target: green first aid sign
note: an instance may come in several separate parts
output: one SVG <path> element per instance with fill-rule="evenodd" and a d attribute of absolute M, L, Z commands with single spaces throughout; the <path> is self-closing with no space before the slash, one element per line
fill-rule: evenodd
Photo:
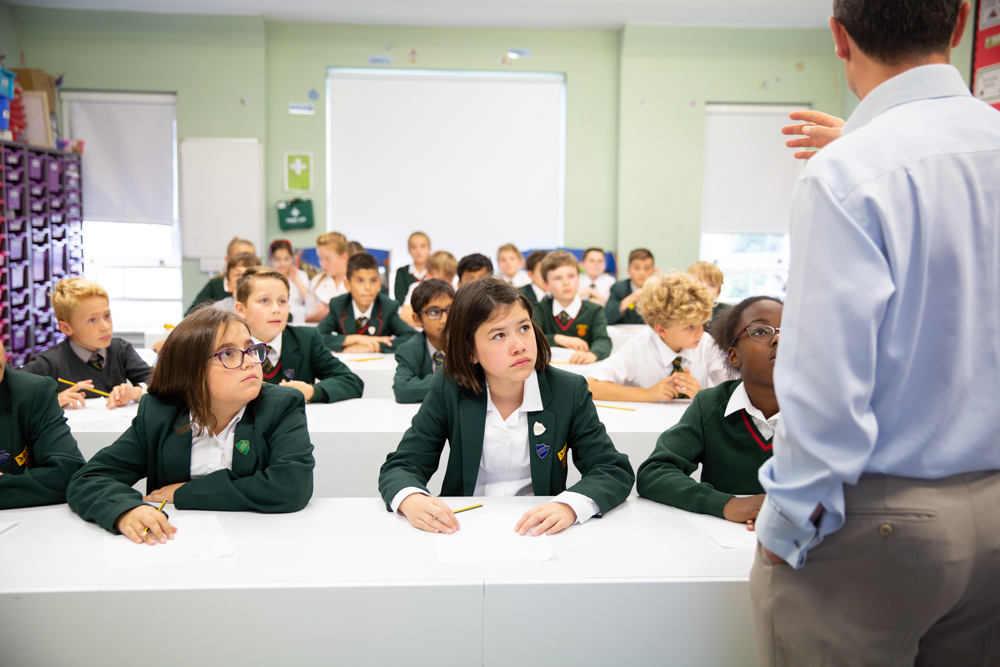
<path fill-rule="evenodd" d="M 312 175 L 312 162 L 313 154 L 309 152 L 285 152 L 285 192 L 311 192 L 313 180 Z"/>

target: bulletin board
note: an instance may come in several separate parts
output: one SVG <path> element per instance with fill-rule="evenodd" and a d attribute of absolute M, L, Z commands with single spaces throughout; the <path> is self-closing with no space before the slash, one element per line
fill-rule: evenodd
<path fill-rule="evenodd" d="M 974 96 L 1000 110 L 1000 0 L 981 0 L 977 10 L 973 62 L 973 92 Z"/>

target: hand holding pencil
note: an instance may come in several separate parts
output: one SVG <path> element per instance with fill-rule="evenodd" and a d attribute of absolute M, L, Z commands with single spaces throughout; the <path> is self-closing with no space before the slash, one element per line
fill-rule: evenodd
<path fill-rule="evenodd" d="M 60 383 L 69 384 L 70 387 L 58 393 L 58 399 L 60 407 L 67 409 L 74 409 L 78 407 L 85 407 L 85 391 L 94 391 L 92 380 L 87 380 L 77 383 L 75 383 L 60 379 Z"/>

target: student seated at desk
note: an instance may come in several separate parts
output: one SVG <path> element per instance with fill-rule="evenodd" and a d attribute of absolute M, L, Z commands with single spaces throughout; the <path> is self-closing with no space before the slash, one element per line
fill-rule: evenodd
<path fill-rule="evenodd" d="M 245 272 L 237 284 L 236 313 L 246 321 L 254 342 L 267 345 L 267 353 L 261 365 L 264 383 L 293 387 L 302 392 L 308 402 L 327 403 L 362 397 L 364 382 L 331 354 L 323 341 L 323 335 L 314 327 L 287 326 L 289 287 L 287 277 L 268 267 L 253 267 Z"/>
<path fill-rule="evenodd" d="M 269 245 L 270 266 L 283 275 L 288 279 L 290 286 L 295 288 L 290 292 L 288 303 L 290 307 L 305 308 L 306 301 L 309 291 L 309 283 L 310 279 L 307 273 L 296 266 L 296 259 L 290 240 L 278 239 Z"/>
<path fill-rule="evenodd" d="M 569 360 L 569 364 L 589 364 L 606 358 L 611 354 L 612 342 L 608 334 L 604 309 L 595 303 L 584 302 L 579 295 L 579 273 L 577 260 L 570 252 L 557 250 L 548 254 L 538 270 L 553 295 L 539 302 L 534 313 L 535 322 L 539 324 L 550 344 L 574 350 Z"/>
<path fill-rule="evenodd" d="M 252 267 L 261 266 L 262 264 L 257 256 L 249 253 L 242 253 L 230 257 L 227 263 L 226 272 L 226 287 L 233 294 L 211 304 L 211 307 L 229 312 L 235 312 L 235 305 L 236 301 L 235 294 L 238 281 L 245 271 Z"/>
<path fill-rule="evenodd" d="M 397 403 L 417 403 L 423 401 L 435 376 L 443 370 L 445 353 L 443 338 L 448 313 L 456 292 L 449 282 L 435 279 L 420 282 L 412 295 L 412 305 L 416 309 L 412 316 L 414 324 L 423 329 L 397 348 L 395 354 L 397 365 L 393 385 L 393 391 Z"/>
<path fill-rule="evenodd" d="M 605 306 L 610 295 L 610 291 L 616 282 L 614 277 L 606 271 L 606 258 L 603 249 L 591 247 L 585 250 L 582 257 L 582 265 L 585 273 L 581 278 L 580 297 L 601 306 Z"/>
<path fill-rule="evenodd" d="M 348 242 L 345 236 L 338 232 L 327 232 L 316 238 L 316 251 L 322 270 L 310 280 L 306 303 L 306 323 L 321 322 L 329 312 L 328 305 L 331 300 L 348 292 L 346 276 L 347 263 L 351 255 L 348 248 Z"/>
<path fill-rule="evenodd" d="M 443 496 L 500 496 L 533 495 L 556 497 L 526 512 L 513 528 L 522 534 L 552 534 L 613 509 L 627 498 L 635 478 L 627 457 L 616 450 L 598 416 L 584 378 L 549 366 L 550 350 L 544 335 L 532 321 L 530 303 L 512 287 L 498 278 L 488 277 L 460 288 L 450 311 L 446 337 L 445 373 L 437 373 L 429 392 L 395 452 L 388 456 L 379 476 L 379 491 L 388 509 L 406 517 L 413 526 L 429 532 L 452 533 L 461 527 L 446 503 L 429 495 L 426 484 L 436 471 L 446 442 L 450 443 L 450 455 L 442 486 Z M 567 468 L 571 456 L 583 479 L 566 490 Z"/>
<path fill-rule="evenodd" d="M 65 389 L 65 383 L 57 384 L 59 406 L 66 408 L 84 407 L 84 399 L 100 396 L 94 390 L 107 394 L 106 407 L 113 408 L 139 400 L 143 392 L 141 385 L 148 379 L 150 369 L 128 341 L 113 337 L 113 324 L 107 292 L 98 284 L 84 278 L 66 278 L 57 283 L 50 297 L 59 329 L 67 338 L 57 345 L 33 357 L 23 368 L 25 372 L 78 383 Z"/>
<path fill-rule="evenodd" d="M 426 271 L 426 278 L 443 280 L 450 285 L 454 285 L 457 269 L 458 261 L 452 254 L 446 251 L 434 251 L 427 260 Z M 409 288 L 399 312 L 401 319 L 405 322 L 413 322 L 412 294 L 421 283 L 415 281 Z"/>
<path fill-rule="evenodd" d="M 693 512 L 708 514 L 747 525 L 751 531 L 765 496 L 758 478 L 758 469 L 771 455 L 772 439 L 780 415 L 772 378 L 779 337 L 782 302 L 764 296 L 751 298 L 724 312 L 713 322 L 712 333 L 719 347 L 727 350 L 726 361 L 732 374 L 740 378 L 700 392 L 677 424 L 660 435 L 651 457 L 638 468 L 638 494 L 652 500 Z M 699 483 L 690 477 L 700 463 L 703 467 Z"/>
<path fill-rule="evenodd" d="M 648 278 L 658 272 L 654 265 L 654 259 L 652 253 L 648 250 L 641 247 L 630 252 L 627 270 L 629 278 L 616 283 L 611 288 L 605 307 L 606 318 L 609 325 L 618 324 L 642 324 L 643 320 L 636 309 L 643 285 Z"/>
<path fill-rule="evenodd" d="M 380 290 L 382 282 L 378 272 L 378 262 L 371 254 L 362 253 L 349 258 L 347 265 L 348 292 L 329 301 L 329 312 L 318 327 L 328 348 L 334 351 L 353 352 L 394 352 L 393 344 L 399 345 L 416 332 L 398 316 L 398 304 Z"/>
<path fill-rule="evenodd" d="M 428 259 L 431 252 L 431 243 L 428 235 L 419 231 L 411 234 L 408 239 L 408 251 L 413 261 L 412 264 L 399 267 L 396 273 L 393 287 L 395 299 L 400 306 L 404 305 L 406 297 L 409 293 L 412 286 L 419 283 L 427 278 L 429 273 Z"/>
<path fill-rule="evenodd" d="M 0 442 L 0 510 L 24 507 L 65 503 L 66 489 L 73 474 L 85 463 L 66 421 L 64 414 L 55 397 L 55 381 L 6 367 L 4 343 L 0 338 L 0 428 L 4 432 Z"/>
<path fill-rule="evenodd" d="M 650 328 L 631 339 L 590 375 L 588 381 L 595 398 L 602 400 L 660 402 L 676 399 L 694 398 L 703 387 L 712 387 L 726 380 L 726 374 L 721 353 L 712 338 L 703 328 L 711 313 L 711 299 L 701 283 L 689 274 L 672 273 L 651 278 L 645 281 L 637 308 Z"/>
<path fill-rule="evenodd" d="M 524 258 L 522 254 L 514 244 L 509 243 L 502 246 L 498 249 L 497 257 L 499 266 L 499 270 L 496 275 L 510 284 L 514 287 L 518 289 L 533 282 L 524 269 Z"/>
<path fill-rule="evenodd" d="M 233 313 L 202 307 L 184 319 L 169 336 L 161 351 L 151 382 L 130 428 L 111 445 L 98 452 L 73 477 L 66 494 L 70 507 L 85 520 L 93 521 L 111 532 L 120 532 L 134 542 L 153 544 L 172 538 L 174 530 L 154 505 L 165 500 L 180 509 L 277 513 L 295 512 L 305 507 L 312 495 L 314 460 L 306 422 L 303 393 L 290 388 L 262 384 L 261 366 L 266 345 L 253 343 L 246 323 Z M 147 479 L 145 497 L 131 487 L 143 477 Z"/>
<path fill-rule="evenodd" d="M 492 276 L 494 269 L 492 262 L 489 258 L 484 255 L 477 253 L 464 256 L 459 262 L 457 268 L 457 274 L 459 278 L 458 286 L 461 287 L 475 281 L 488 276 Z"/>
<path fill-rule="evenodd" d="M 235 282 L 230 283 L 228 287 L 226 283 L 226 275 L 225 270 L 222 274 L 209 280 L 192 302 L 185 314 L 192 312 L 196 307 L 206 303 L 212 303 L 233 296 L 232 292 L 235 288 Z M 228 265 L 229 259 L 235 255 L 245 253 L 256 255 L 255 246 L 249 241 L 235 236 L 229 243 L 224 261 Z"/>
<path fill-rule="evenodd" d="M 542 262 L 549 253 L 544 250 L 535 250 L 530 253 L 526 259 L 526 270 L 528 275 L 531 280 L 530 284 L 518 288 L 519 292 L 526 297 L 532 307 L 549 296 L 547 285 L 542 277 L 539 267 Z"/>
<path fill-rule="evenodd" d="M 693 264 L 687 269 L 686 273 L 693 275 L 703 283 L 713 300 L 712 319 L 713 321 L 722 311 L 733 307 L 729 304 L 718 301 L 721 293 L 721 289 L 724 280 L 724 276 L 720 268 L 713 263 L 705 261 L 700 261 Z"/>

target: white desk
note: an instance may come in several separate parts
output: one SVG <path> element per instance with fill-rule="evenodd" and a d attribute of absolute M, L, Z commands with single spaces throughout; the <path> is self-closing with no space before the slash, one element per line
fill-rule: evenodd
<path fill-rule="evenodd" d="M 180 664 L 261 665 L 525 665 L 707 665 L 756 665 L 748 579 L 753 550 L 720 548 L 672 508 L 635 498 L 604 516 L 550 538 L 556 558 L 541 563 L 443 564 L 437 562 L 435 541 L 449 537 L 420 532 L 389 513 L 377 499 L 314 499 L 304 511 L 288 515 L 217 513 L 234 555 L 216 560 L 119 570 L 105 570 L 102 529 L 77 518 L 66 506 L 0 511 L 0 521 L 17 521 L 20 525 L 0 538 L 0 616 L 10 640 L 3 645 L 4 665 L 174 666 Z M 519 515 L 542 500 L 535 498 L 494 498 L 478 511 Z M 58 640 L 39 640 L 40 628 L 59 628 Z M 453 508 L 469 499 L 447 499 Z"/>

